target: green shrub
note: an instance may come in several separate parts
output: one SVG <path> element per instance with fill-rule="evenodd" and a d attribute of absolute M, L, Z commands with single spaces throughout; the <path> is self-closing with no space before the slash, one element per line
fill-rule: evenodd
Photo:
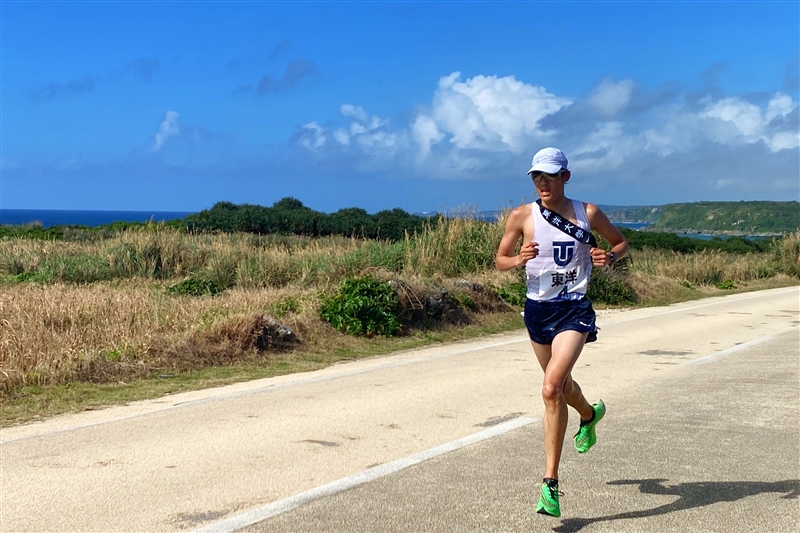
<path fill-rule="evenodd" d="M 133 245 L 127 242 L 123 242 L 109 248 L 107 252 L 108 254 L 108 261 L 112 269 L 117 277 L 126 278 L 145 274 L 145 269 L 142 263 L 142 259 L 139 253 Z"/>
<path fill-rule="evenodd" d="M 41 279 L 51 282 L 57 281 L 75 283 L 88 283 L 105 280 L 109 280 L 114 277 L 114 273 L 105 258 L 96 255 L 86 254 L 62 257 L 45 261 L 39 269 Z"/>
<path fill-rule="evenodd" d="M 476 309 L 477 305 L 475 301 L 472 297 L 467 294 L 458 292 L 451 295 L 457 301 L 461 307 L 467 308 L 474 311 Z"/>
<path fill-rule="evenodd" d="M 0 276 L 0 280 L 6 283 L 12 283 L 39 282 L 46 282 L 41 273 L 37 271 L 29 271 L 18 274 L 1 277 Z"/>
<path fill-rule="evenodd" d="M 718 289 L 727 290 L 731 290 L 736 288 L 736 283 L 732 280 L 729 279 L 715 285 Z"/>
<path fill-rule="evenodd" d="M 169 287 L 166 292 L 171 295 L 194 296 L 201 296 L 206 294 L 215 295 L 225 290 L 219 284 L 212 280 L 198 278 L 192 277 Z"/>
<path fill-rule="evenodd" d="M 592 272 L 587 292 L 587 296 L 592 302 L 603 303 L 611 305 L 632 304 L 636 302 L 637 296 L 635 291 L 625 278 L 624 274 L 611 270 L 595 268 Z"/>
<path fill-rule="evenodd" d="M 398 317 L 401 304 L 393 288 L 389 283 L 376 280 L 370 276 L 365 276 L 360 278 L 347 279 L 342 282 L 338 293 L 326 299 L 320 309 L 320 315 L 322 319 L 330 323 L 335 329 L 351 335 L 378 336 L 392 336 L 400 333 L 400 321 Z"/>
<path fill-rule="evenodd" d="M 516 306 L 524 306 L 527 295 L 527 287 L 525 283 L 515 282 L 503 287 L 493 287 L 501 298 L 511 305 Z"/>
<path fill-rule="evenodd" d="M 290 296 L 286 296 L 279 299 L 270 305 L 270 311 L 276 318 L 282 318 L 290 315 L 297 314 L 301 311 L 301 307 L 300 302 L 295 298 Z"/>

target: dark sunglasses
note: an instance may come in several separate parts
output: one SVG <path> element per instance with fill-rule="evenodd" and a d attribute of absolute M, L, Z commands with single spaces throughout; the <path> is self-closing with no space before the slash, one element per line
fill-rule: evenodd
<path fill-rule="evenodd" d="M 547 179 L 548 182 L 551 182 L 563 176 L 563 172 L 561 171 L 555 174 L 551 174 L 543 172 L 536 171 L 531 173 L 531 177 L 535 183 L 541 183 L 543 179 Z"/>

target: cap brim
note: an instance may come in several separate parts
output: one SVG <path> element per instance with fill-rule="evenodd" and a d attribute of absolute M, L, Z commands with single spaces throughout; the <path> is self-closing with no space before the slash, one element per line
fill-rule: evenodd
<path fill-rule="evenodd" d="M 547 163 L 538 163 L 533 165 L 528 172 L 529 175 L 533 172 L 545 172 L 551 174 L 555 174 L 559 172 L 562 168 L 560 165 Z"/>

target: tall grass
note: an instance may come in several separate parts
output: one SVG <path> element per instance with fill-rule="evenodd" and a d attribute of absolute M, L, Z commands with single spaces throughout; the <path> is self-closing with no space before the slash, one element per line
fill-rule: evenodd
<path fill-rule="evenodd" d="M 774 248 L 773 252 L 774 262 L 784 274 L 795 277 L 800 277 L 800 231 L 783 238 L 779 245 Z"/>
<path fill-rule="evenodd" d="M 678 254 L 667 251 L 646 249 L 640 252 L 634 252 L 632 270 L 652 275 L 665 277 L 698 285 L 714 285 L 727 280 L 742 282 L 774 276 L 780 268 L 766 254 L 734 254 L 717 251 L 704 251 L 693 254 Z"/>
<path fill-rule="evenodd" d="M 244 288 L 298 286 L 327 286 L 341 279 L 369 268 L 380 268 L 403 274 L 425 276 L 435 274 L 450 277 L 492 268 L 496 246 L 502 233 L 502 226 L 471 220 L 453 218 L 425 228 L 421 234 L 407 235 L 405 240 L 395 243 L 340 237 L 309 238 L 299 237 L 261 237 L 247 234 L 187 235 L 166 227 L 157 230 L 147 229 L 120 232 L 108 238 L 66 242 L 24 239 L 5 239 L 0 242 L 0 275 L 35 274 L 35 279 L 47 282 L 89 283 L 102 280 L 135 278 L 166 279 L 196 276 L 211 280 L 226 288 L 237 286 Z"/>
<path fill-rule="evenodd" d="M 504 221 L 488 223 L 468 218 L 448 218 L 396 243 L 340 237 L 311 238 L 288 236 L 259 236 L 247 234 L 215 234 L 187 235 L 165 226 L 147 227 L 84 240 L 75 235 L 71 241 L 61 241 L 9 238 L 0 239 L 0 276 L 16 276 L 16 281 L 33 280 L 47 282 L 88 283 L 105 280 L 139 278 L 158 280 L 179 279 L 194 276 L 213 281 L 223 288 L 329 287 L 346 277 L 375 268 L 409 276 L 429 277 L 434 276 L 455 277 L 493 270 L 495 251 L 503 232 Z M 800 232 L 778 240 L 768 254 L 735 254 L 712 250 L 691 254 L 649 249 L 633 252 L 632 270 L 686 281 L 695 284 L 715 284 L 726 280 L 743 281 L 768 277 L 780 273 L 800 277 Z"/>

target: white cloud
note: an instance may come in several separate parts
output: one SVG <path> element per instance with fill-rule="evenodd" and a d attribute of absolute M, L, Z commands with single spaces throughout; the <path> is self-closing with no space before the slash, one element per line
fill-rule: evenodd
<path fill-rule="evenodd" d="M 427 155 L 430 151 L 431 145 L 440 142 L 444 137 L 444 133 L 439 130 L 435 121 L 430 117 L 423 115 L 418 115 L 412 125 L 412 135 L 414 140 L 419 147 L 421 156 Z"/>
<path fill-rule="evenodd" d="M 178 120 L 179 116 L 177 112 L 169 110 L 166 113 L 165 117 L 155 135 L 154 143 L 152 147 L 152 151 L 158 151 L 164 144 L 168 138 L 179 133 L 180 129 Z"/>
<path fill-rule="evenodd" d="M 790 96 L 781 92 L 777 92 L 769 102 L 765 117 L 767 123 L 778 117 L 783 117 L 792 112 L 798 105 Z"/>
<path fill-rule="evenodd" d="M 643 150 L 646 145 L 646 139 L 626 134 L 622 122 L 610 122 L 606 123 L 598 123 L 595 128 L 586 138 L 583 144 L 571 151 L 571 170 L 586 171 L 614 169 L 620 166 L 628 156 L 638 150 Z"/>
<path fill-rule="evenodd" d="M 699 118 L 717 119 L 720 123 L 710 125 L 707 131 L 711 139 L 720 143 L 732 145 L 758 142 L 763 141 L 772 152 L 796 148 L 800 142 L 800 138 L 797 131 L 780 131 L 771 136 L 767 134 L 767 126 L 773 119 L 784 116 L 793 111 L 798 105 L 791 97 L 783 93 L 776 93 L 769 103 L 765 112 L 758 106 L 738 98 L 727 98 L 708 105 L 705 110 L 698 114 Z"/>
<path fill-rule="evenodd" d="M 366 112 L 362 107 L 358 106 L 354 106 L 350 104 L 343 104 L 340 108 L 340 112 L 344 117 L 349 118 L 353 118 L 363 123 L 369 121 L 369 118 Z"/>
<path fill-rule="evenodd" d="M 611 117 L 624 109 L 630 102 L 635 84 L 634 80 L 626 79 L 616 82 L 608 78 L 601 81 L 593 90 L 588 99 L 589 104 L 603 115 Z"/>
<path fill-rule="evenodd" d="M 333 132 L 334 139 L 343 145 L 348 145 L 350 142 L 350 135 L 344 130 L 340 128 Z"/>
<path fill-rule="evenodd" d="M 315 122 L 311 122 L 304 125 L 302 129 L 303 134 L 300 141 L 303 146 L 308 149 L 311 150 L 324 146 L 326 142 L 325 129 Z"/>
<path fill-rule="evenodd" d="M 768 140 L 768 145 L 771 151 L 775 152 L 797 148 L 800 144 L 800 133 L 796 132 L 780 132 L 775 134 L 772 138 Z"/>
<path fill-rule="evenodd" d="M 752 141 L 762 136 L 764 127 L 764 122 L 761 110 L 758 106 L 737 98 L 728 98 L 709 105 L 699 114 L 699 118 L 715 118 L 727 123 L 724 128 L 717 129 L 712 133 L 722 142 L 729 142 L 732 140 L 727 137 L 740 135 Z M 731 129 L 731 125 L 736 129 Z"/>
<path fill-rule="evenodd" d="M 517 80 L 512 76 L 500 77 L 479 75 L 462 82 L 458 71 L 440 79 L 433 101 L 432 111 L 429 115 L 439 129 L 450 136 L 450 142 L 458 148 L 521 153 L 531 136 L 546 136 L 549 132 L 539 129 L 539 122 L 546 116 L 572 103 L 570 99 L 558 97 L 547 92 L 544 87 L 528 85 Z M 430 144 L 420 145 L 421 149 L 429 148 Z"/>

